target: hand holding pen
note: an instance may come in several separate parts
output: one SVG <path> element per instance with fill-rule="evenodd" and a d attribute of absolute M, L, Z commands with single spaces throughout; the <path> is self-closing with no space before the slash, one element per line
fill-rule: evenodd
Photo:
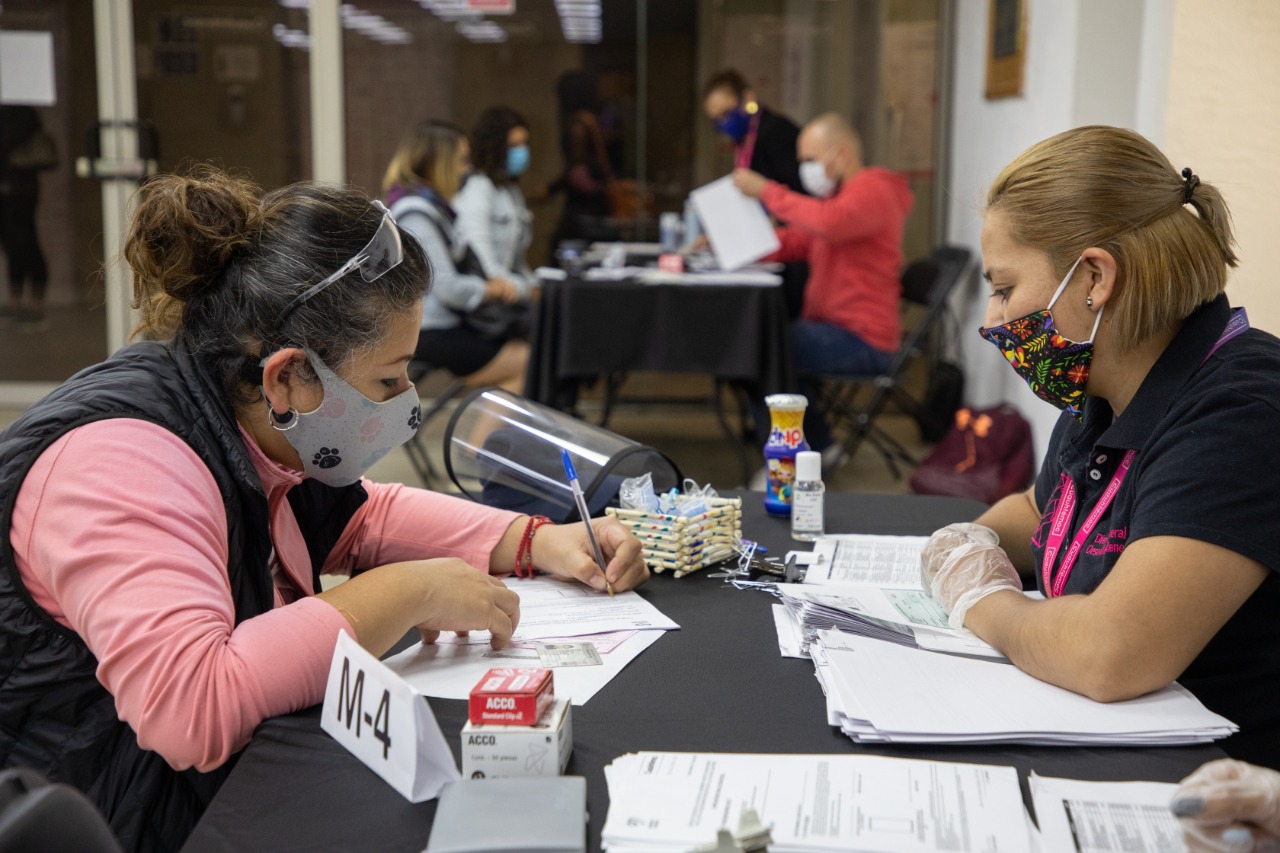
<path fill-rule="evenodd" d="M 562 449 L 562 460 L 569 485 L 572 492 L 579 515 L 584 524 L 588 541 L 597 566 L 605 579 L 606 590 L 611 598 L 614 594 L 613 587 L 608 578 L 606 570 L 606 564 L 591 523 L 591 517 L 583 492 L 570 456 L 567 450 Z"/>

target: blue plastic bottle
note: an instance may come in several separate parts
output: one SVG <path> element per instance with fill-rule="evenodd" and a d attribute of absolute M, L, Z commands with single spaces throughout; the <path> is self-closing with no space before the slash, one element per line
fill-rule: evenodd
<path fill-rule="evenodd" d="M 779 394 L 766 397 L 765 401 L 770 411 L 771 427 L 769 437 L 764 448 L 765 463 L 768 475 L 765 496 L 765 507 L 768 514 L 789 517 L 791 512 L 792 491 L 795 480 L 795 454 L 810 449 L 803 433 L 803 418 L 807 403 L 805 395 Z"/>

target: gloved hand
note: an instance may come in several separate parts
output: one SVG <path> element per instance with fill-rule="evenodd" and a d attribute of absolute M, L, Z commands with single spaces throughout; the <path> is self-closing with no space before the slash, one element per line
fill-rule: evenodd
<path fill-rule="evenodd" d="M 956 523 L 938 530 L 931 536 L 922 553 L 921 562 L 922 585 L 948 611 L 950 627 L 961 629 L 969 609 L 982 598 L 1005 588 L 1022 592 L 1021 580 L 999 543 L 998 535 L 990 528 L 972 523 Z"/>
<path fill-rule="evenodd" d="M 1215 853 L 1245 853 L 1249 851 L 1280 851 L 1280 773 L 1236 760 L 1222 759 L 1205 764 L 1182 781 L 1171 802 L 1171 809 L 1180 819 L 1187 848 L 1192 853 L 1211 851 Z"/>

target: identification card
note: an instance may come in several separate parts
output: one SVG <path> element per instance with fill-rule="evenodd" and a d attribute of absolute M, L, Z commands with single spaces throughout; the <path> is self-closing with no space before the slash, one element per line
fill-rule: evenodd
<path fill-rule="evenodd" d="M 563 667 L 602 665 L 603 661 L 594 644 L 590 642 L 566 642 L 562 643 L 537 643 L 537 650 L 541 665 L 548 668 Z"/>
<path fill-rule="evenodd" d="M 322 712 L 322 728 L 408 800 L 417 803 L 435 798 L 444 784 L 461 778 L 452 753 L 426 700 L 414 688 L 363 648 L 347 632 L 341 632 L 335 647 Z"/>

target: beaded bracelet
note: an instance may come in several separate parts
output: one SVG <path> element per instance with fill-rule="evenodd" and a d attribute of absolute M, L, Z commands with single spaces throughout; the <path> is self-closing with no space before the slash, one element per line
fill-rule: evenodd
<path fill-rule="evenodd" d="M 516 554 L 514 570 L 517 577 L 524 578 L 533 578 L 536 573 L 532 556 L 532 546 L 533 538 L 539 528 L 546 524 L 555 524 L 548 517 L 540 515 L 534 515 L 529 517 L 519 543 Z"/>

